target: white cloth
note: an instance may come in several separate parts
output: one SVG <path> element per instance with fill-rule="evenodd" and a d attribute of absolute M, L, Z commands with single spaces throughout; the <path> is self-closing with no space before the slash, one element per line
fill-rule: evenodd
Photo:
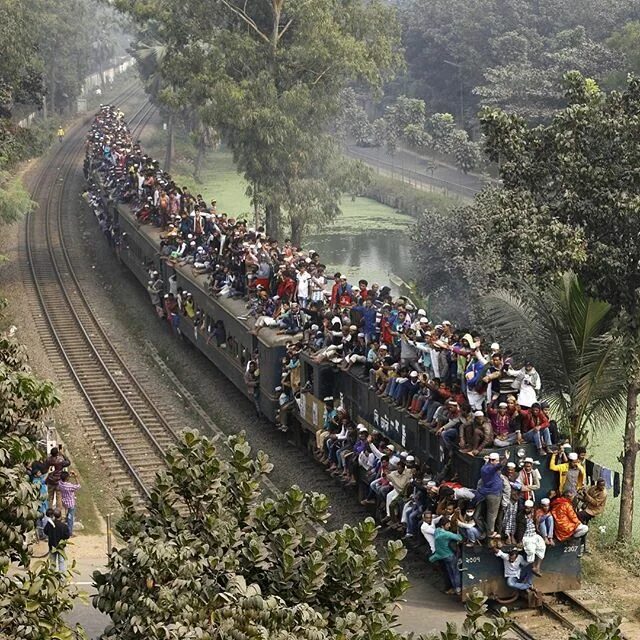
<path fill-rule="evenodd" d="M 307 271 L 303 273 L 297 273 L 297 283 L 298 281 L 297 292 L 298 298 L 309 299 L 309 282 L 312 277 Z"/>
<path fill-rule="evenodd" d="M 439 516 L 432 518 L 431 525 L 423 521 L 420 529 L 421 533 L 427 542 L 431 550 L 431 554 L 435 552 L 435 532 L 436 526 L 442 517 L 443 516 Z"/>
<path fill-rule="evenodd" d="M 542 559 L 545 557 L 546 549 L 546 545 L 542 537 L 538 534 L 532 534 L 534 535 L 524 536 L 522 541 L 523 549 L 526 555 L 526 559 L 528 563 L 532 563 L 536 557 Z"/>
<path fill-rule="evenodd" d="M 397 490 L 396 489 L 392 489 L 386 496 L 386 513 L 387 517 L 391 517 L 391 513 L 390 509 L 392 501 L 399 495 Z"/>

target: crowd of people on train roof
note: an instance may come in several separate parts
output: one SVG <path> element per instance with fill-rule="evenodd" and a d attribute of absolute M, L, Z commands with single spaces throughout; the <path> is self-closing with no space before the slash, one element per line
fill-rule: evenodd
<path fill-rule="evenodd" d="M 496 343 L 487 345 L 480 334 L 459 329 L 447 319 L 436 323 L 406 298 L 393 296 L 390 288 L 363 279 L 351 284 L 343 273 L 328 273 L 317 251 L 303 251 L 287 240 L 282 245 L 245 221 L 220 211 L 217 204 L 178 186 L 132 139 L 121 112 L 107 105 L 98 112 L 88 138 L 86 172 L 95 167 L 120 201 L 130 203 L 139 222 L 160 228 L 162 258 L 174 264 L 190 265 L 195 274 L 208 274 L 211 295 L 246 300 L 246 313 L 240 317 L 254 333 L 271 332 L 291 336 L 283 366 L 279 405 L 284 408 L 300 405 L 300 358 L 302 350 L 317 363 L 327 362 L 363 379 L 384 401 L 417 418 L 423 428 L 434 430 L 451 458 L 454 451 L 485 458 L 478 487 L 464 487 L 445 471 L 435 476 L 407 451 L 401 451 L 382 434 L 356 423 L 332 398 L 325 398 L 324 426 L 316 432 L 316 454 L 332 475 L 349 485 L 364 482 L 363 504 L 378 508 L 383 523 L 403 534 L 407 540 L 425 538 L 432 561 L 442 563 L 453 593 L 460 592 L 460 574 L 453 542 L 471 547 L 488 542 L 504 562 L 505 578 L 514 589 L 530 590 L 548 546 L 577 537 L 585 547 L 589 521 L 603 512 L 612 473 L 599 468 L 597 477 L 586 473 L 584 450 L 570 451 L 570 445 L 563 444 L 547 404 L 539 398 L 543 382 L 532 361 L 518 362 Z M 227 345 L 224 325 L 201 314 L 190 293 L 176 286 L 175 278 L 166 285 L 152 266 L 149 271 L 148 291 L 158 312 L 179 333 L 181 322 L 191 322 L 221 349 Z M 247 363 L 245 380 L 259 412 L 259 363 L 254 359 Z M 531 457 L 509 459 L 510 446 L 524 443 L 533 443 L 545 468 Z M 545 495 L 540 492 L 542 473 L 556 474 L 556 489 Z M 117 238 L 117 230 L 109 229 L 108 237 Z"/>

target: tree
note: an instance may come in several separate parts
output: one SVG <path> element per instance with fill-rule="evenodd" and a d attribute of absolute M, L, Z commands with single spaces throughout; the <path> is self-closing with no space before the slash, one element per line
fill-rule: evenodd
<path fill-rule="evenodd" d="M 232 150 L 238 167 L 249 184 L 259 186 L 266 213 L 267 232 L 276 237 L 283 210 L 294 221 L 300 221 L 301 209 L 292 215 L 298 204 L 301 184 L 316 183 L 318 176 L 332 175 L 332 141 L 327 131 L 337 115 L 339 93 L 352 81 L 361 81 L 377 88 L 401 61 L 398 29 L 393 10 L 378 0 L 318 0 L 312 3 L 299 0 L 275 0 L 245 3 L 234 0 L 218 0 L 214 3 L 192 0 L 185 4 L 176 0 L 152 0 L 141 7 L 128 0 L 121 0 L 117 5 L 143 24 L 154 19 L 164 42 L 172 49 L 171 61 L 181 60 L 180 66 L 164 67 L 161 72 L 168 78 L 179 78 L 182 85 L 197 83 L 201 91 L 203 122 L 219 131 Z M 317 204 L 310 209 L 304 224 L 308 224 L 317 210 L 338 212 L 339 189 L 324 189 L 316 192 Z M 175 33 L 175 14 L 186 16 Z"/>
<path fill-rule="evenodd" d="M 35 526 L 39 503 L 37 492 L 26 471 L 26 467 L 43 456 L 37 444 L 41 432 L 42 418 L 60 402 L 51 382 L 38 380 L 28 368 L 24 349 L 4 334 L 0 339 L 0 469 L 0 605 L 3 613 L 0 623 L 0 637 L 19 637 L 28 640 L 48 640 L 53 637 L 63 640 L 79 640 L 86 637 L 81 629 L 71 629 L 62 618 L 71 610 L 76 591 L 68 582 L 71 573 L 58 573 L 48 561 L 31 564 L 30 538 Z M 16 563 L 28 570 L 20 573 L 11 570 Z"/>
<path fill-rule="evenodd" d="M 475 88 L 473 92 L 481 97 L 481 106 L 498 106 L 511 113 L 517 113 L 529 119 L 536 120 L 549 118 L 555 110 L 564 106 L 564 96 L 562 90 L 562 77 L 569 71 L 577 70 L 590 77 L 603 79 L 620 70 L 622 61 L 620 56 L 603 45 L 588 38 L 584 27 L 580 26 L 573 29 L 558 33 L 541 48 L 528 49 L 519 58 L 504 54 L 504 64 L 485 70 L 485 83 Z"/>
<path fill-rule="evenodd" d="M 326 496 L 305 493 L 295 486 L 276 498 L 262 496 L 260 481 L 273 467 L 261 451 L 253 456 L 243 434 L 227 438 L 231 454 L 223 460 L 210 439 L 187 431 L 179 445 L 167 454 L 168 470 L 156 478 L 148 504 L 140 509 L 129 499 L 123 500 L 123 516 L 117 526 L 125 545 L 111 550 L 107 571 L 95 571 L 95 606 L 113 618 L 105 636 L 128 640 L 155 638 L 262 637 L 287 639 L 364 638 L 392 640 L 398 635 L 391 629 L 396 617 L 391 606 L 409 587 L 399 563 L 406 553 L 399 541 L 389 542 L 385 557 L 380 557 L 375 545 L 376 524 L 369 518 L 357 526 L 327 532 L 319 527 L 329 518 Z"/>
<path fill-rule="evenodd" d="M 485 324 L 492 333 L 511 347 L 518 356 L 532 358 L 543 380 L 545 396 L 560 427 L 569 432 L 573 446 L 587 445 L 590 432 L 594 429 L 613 424 L 624 414 L 625 392 L 619 382 L 624 373 L 620 341 L 613 335 L 615 315 L 610 304 L 589 297 L 575 274 L 567 273 L 546 284 L 541 292 L 521 283 L 516 294 L 506 290 L 493 292 L 482 300 Z"/>
<path fill-rule="evenodd" d="M 640 9 L 633 0 L 583 0 L 577 4 L 574 0 L 503 1 L 493 0 L 408 0 L 402 4 L 401 15 L 409 72 L 400 84 L 402 91 L 425 100 L 434 111 L 458 113 L 461 90 L 466 114 L 476 115 L 482 99 L 490 105 L 531 111 L 536 118 L 559 105 L 558 81 L 563 72 L 577 69 L 599 80 L 609 77 L 615 44 L 607 41 L 611 34 L 629 22 L 640 20 Z M 451 67 L 451 60 L 459 67 Z"/>
<path fill-rule="evenodd" d="M 564 255 L 562 270 L 573 269 L 579 277 L 588 295 L 610 304 L 617 318 L 616 331 L 624 345 L 626 370 L 621 383 L 626 393 L 626 413 L 623 451 L 619 458 L 624 468 L 618 537 L 623 540 L 632 539 L 634 484 L 637 457 L 640 447 L 636 434 L 637 402 L 640 389 L 640 273 L 638 258 L 640 251 L 640 149 L 637 144 L 638 126 L 637 114 L 640 110 L 640 80 L 630 77 L 624 91 L 602 92 L 595 82 L 572 72 L 565 78 L 567 106 L 556 114 L 548 124 L 535 127 L 528 126 L 522 118 L 491 109 L 482 112 L 481 121 L 491 159 L 501 161 L 501 175 L 504 185 L 501 198 L 504 215 L 501 228 L 495 234 L 497 243 L 520 236 L 523 226 L 528 233 L 527 246 L 520 243 L 521 253 L 534 261 L 545 260 L 549 245 L 555 253 L 550 225 L 531 224 L 543 218 L 553 222 L 570 242 L 583 245 L 584 251 Z"/>

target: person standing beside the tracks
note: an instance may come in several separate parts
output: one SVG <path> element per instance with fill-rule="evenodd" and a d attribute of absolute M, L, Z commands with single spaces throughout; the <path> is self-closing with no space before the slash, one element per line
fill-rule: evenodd
<path fill-rule="evenodd" d="M 44 463 L 45 468 L 48 473 L 46 481 L 48 489 L 48 497 L 49 507 L 61 508 L 61 496 L 59 486 L 58 487 L 63 469 L 69 466 L 70 462 L 61 452 L 61 448 L 53 447 Z"/>
<path fill-rule="evenodd" d="M 44 528 L 44 532 L 48 540 L 50 559 L 56 569 L 63 573 L 66 569 L 65 558 L 61 552 L 64 547 L 64 543 L 69 537 L 69 530 L 67 525 L 62 519 L 62 515 L 60 509 L 56 508 L 53 512 L 53 521 L 48 521 Z"/>
<path fill-rule="evenodd" d="M 60 126 L 57 131 L 57 135 L 60 143 L 62 143 L 63 140 L 65 135 L 65 132 L 62 126 Z"/>
<path fill-rule="evenodd" d="M 75 520 L 76 498 L 76 492 L 82 487 L 77 483 L 77 478 L 75 472 L 62 471 L 60 481 L 58 486 L 61 494 L 61 501 L 66 511 L 66 521 L 69 531 L 69 536 L 73 536 L 73 529 Z M 76 482 L 71 482 L 69 478 L 73 478 Z"/>

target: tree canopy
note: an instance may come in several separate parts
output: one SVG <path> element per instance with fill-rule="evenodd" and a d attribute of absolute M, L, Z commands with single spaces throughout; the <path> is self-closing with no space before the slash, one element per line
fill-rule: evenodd
<path fill-rule="evenodd" d="M 215 2 L 164 0 L 152 0 L 143 4 L 120 0 L 116 6 L 132 15 L 145 30 L 153 23 L 156 37 L 169 49 L 160 73 L 174 93 L 174 102 L 201 104 L 200 115 L 205 123 L 218 129 L 232 150 L 239 170 L 258 193 L 266 211 L 268 231 L 275 235 L 283 211 L 288 215 L 294 232 L 310 222 L 319 224 L 334 217 L 339 209 L 339 197 L 362 171 L 350 172 L 346 162 L 336 162 L 337 148 L 327 131 L 337 115 L 340 91 L 351 82 L 362 82 L 377 89 L 402 62 L 398 25 L 392 9 L 380 1 L 346 0 L 277 0 L 242 3 L 235 0 L 219 0 Z M 176 27 L 176 11 L 182 16 Z"/>
<path fill-rule="evenodd" d="M 129 498 L 123 501 L 124 512 L 117 528 L 126 544 L 111 551 L 107 570 L 93 573 L 97 589 L 94 605 L 113 618 L 106 635 L 124 640 L 156 638 L 213 638 L 226 631 L 238 638 L 263 637 L 287 639 L 360 638 L 395 639 L 393 605 L 409 587 L 399 563 L 406 553 L 400 541 L 389 542 L 384 557 L 379 554 L 375 545 L 377 527 L 372 519 L 331 532 L 321 528 L 329 516 L 326 496 L 305 493 L 295 486 L 276 498 L 262 496 L 261 479 L 273 467 L 262 452 L 253 455 L 243 435 L 229 437 L 230 457 L 220 455 L 210 439 L 187 431 L 179 445 L 167 455 L 168 471 L 156 478 L 146 510 L 136 507 Z"/>
<path fill-rule="evenodd" d="M 57 572 L 48 561 L 31 562 L 31 542 L 40 503 L 37 489 L 28 476 L 27 469 L 34 461 L 42 459 L 43 452 L 37 447 L 42 431 L 42 420 L 60 401 L 52 384 L 35 377 L 29 369 L 24 348 L 5 335 L 0 335 L 0 459 L 0 581 L 0 607 L 3 613 L 0 623 L 0 637 L 19 637 L 28 640 L 48 640 L 54 636 L 63 640 L 79 640 L 86 637 L 81 630 L 70 628 L 63 619 L 65 614 L 72 609 L 76 589 L 67 583 L 70 574 Z M 25 571 L 18 572 L 10 570 L 20 565 Z"/>
<path fill-rule="evenodd" d="M 640 18 L 640 9 L 634 0 L 586 0 L 579 2 L 571 0 L 541 0 L 534 2 L 523 0 L 479 0 L 472 2 L 461 0 L 409 0 L 402 4 L 403 41 L 406 47 L 409 72 L 404 82 L 411 95 L 425 99 L 433 110 L 456 113 L 462 92 L 467 126 L 474 123 L 479 106 L 498 106 L 532 118 L 549 117 L 552 109 L 563 106 L 559 82 L 565 72 L 576 70 L 600 81 L 621 79 L 619 69 L 629 69 L 627 55 L 633 57 L 633 47 L 624 46 L 632 32 L 626 32 L 614 40 L 610 40 L 626 23 Z"/>

